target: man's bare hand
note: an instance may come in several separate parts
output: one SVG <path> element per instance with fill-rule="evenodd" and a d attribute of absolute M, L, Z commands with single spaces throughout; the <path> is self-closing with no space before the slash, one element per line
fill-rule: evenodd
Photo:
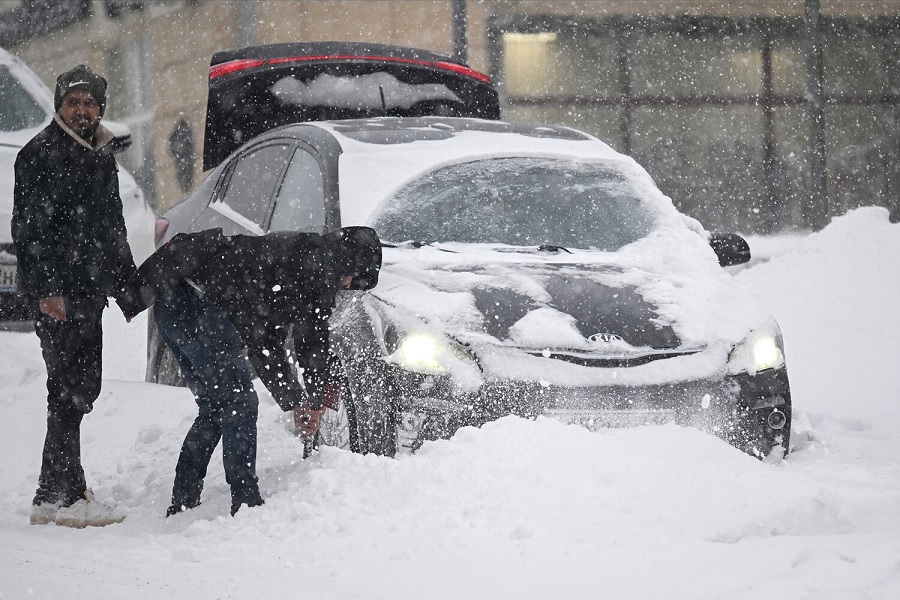
<path fill-rule="evenodd" d="M 320 426 L 320 420 L 326 409 L 324 406 L 318 409 L 312 409 L 305 403 L 294 407 L 294 422 L 301 438 L 305 440 L 313 439 Z"/>
<path fill-rule="evenodd" d="M 62 296 L 52 296 L 54 297 L 42 298 L 39 302 L 39 309 L 41 313 L 60 321 L 67 321 L 64 297 Z"/>

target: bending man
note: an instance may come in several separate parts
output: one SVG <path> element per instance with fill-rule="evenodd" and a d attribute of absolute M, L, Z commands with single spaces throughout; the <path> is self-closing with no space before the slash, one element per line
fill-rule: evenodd
<path fill-rule="evenodd" d="M 168 516 L 199 505 L 207 467 L 218 441 L 222 438 L 224 470 L 231 489 L 231 515 L 243 505 L 256 506 L 263 504 L 255 471 L 256 460 L 258 399 L 251 382 L 252 376 L 242 351 L 246 347 L 252 367 L 283 410 L 293 411 L 295 423 L 305 436 L 315 435 L 322 413 L 329 347 L 328 322 L 338 289 L 366 290 L 376 285 L 381 263 L 381 244 L 373 229 L 353 226 L 322 236 L 306 233 L 279 233 L 262 236 L 222 236 L 220 229 L 176 236 L 141 265 L 119 304 L 128 319 L 152 304 L 159 333 L 173 352 L 200 411 L 185 439 L 179 457 Z M 284 347 L 291 325 L 294 329 L 295 355 L 303 372 L 305 392 L 294 375 Z"/>

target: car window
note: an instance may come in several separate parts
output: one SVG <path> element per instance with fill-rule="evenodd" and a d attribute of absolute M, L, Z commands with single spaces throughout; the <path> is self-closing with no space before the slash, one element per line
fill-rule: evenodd
<path fill-rule="evenodd" d="M 47 113 L 22 86 L 20 82 L 12 75 L 6 67 L 0 67 L 0 131 L 16 131 L 41 126 L 48 118 Z"/>
<path fill-rule="evenodd" d="M 241 216 L 257 224 L 262 224 L 268 212 L 268 207 L 275 189 L 281 177 L 290 147 L 282 144 L 273 144 L 262 147 L 240 157 L 236 160 L 224 192 L 219 196 L 219 200 Z"/>
<path fill-rule="evenodd" d="M 499 243 L 521 246 L 538 246 L 544 243 L 575 248 L 593 248 L 609 251 L 615 250 L 648 234 L 654 225 L 652 216 L 626 178 L 611 165 L 542 158 L 495 158 L 468 162 L 440 168 L 406 185 L 387 203 L 374 224 L 382 238 L 393 241 L 415 240 L 424 242 L 451 241 L 478 243 Z"/>
<path fill-rule="evenodd" d="M 274 210 L 269 230 L 274 231 L 296 231 L 320 233 L 324 231 L 325 221 L 325 200 L 323 176 L 318 162 L 312 154 L 299 148 L 295 153 L 287 170 L 276 197 Z"/>

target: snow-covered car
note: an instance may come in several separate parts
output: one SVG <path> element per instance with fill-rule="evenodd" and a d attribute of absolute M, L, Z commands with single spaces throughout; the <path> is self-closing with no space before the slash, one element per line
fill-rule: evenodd
<path fill-rule="evenodd" d="M 342 392 L 324 420 L 322 443 L 386 455 L 415 450 L 426 440 L 450 436 L 462 426 L 476 426 L 505 415 L 549 416 L 590 428 L 673 422 L 706 428 L 740 448 L 760 457 L 789 448 L 791 398 L 780 329 L 765 305 L 721 267 L 747 261 L 750 252 L 741 237 L 711 235 L 697 221 L 678 212 L 641 166 L 593 136 L 568 128 L 453 117 L 387 118 L 298 123 L 273 129 L 240 146 L 192 195 L 164 215 L 169 227 L 161 242 L 178 232 L 222 228 L 226 235 L 292 230 L 323 232 L 350 225 L 372 225 L 385 242 L 381 283 L 373 291 L 342 293 L 332 318 L 333 382 Z M 173 382 L 176 372 L 151 324 L 148 381 Z"/>
<path fill-rule="evenodd" d="M 12 242 L 10 224 L 12 218 L 15 159 L 20 149 L 51 121 L 54 111 L 52 93 L 29 67 L 7 51 L 0 49 L 0 321 L 30 319 L 27 308 L 15 291 L 16 259 Z M 152 250 L 152 232 L 153 213 L 146 205 L 142 191 L 130 174 L 119 166 L 119 183 L 131 247 Z M 131 136 L 128 126 L 105 120 L 103 122 L 116 136 L 117 148 L 127 148 Z"/>

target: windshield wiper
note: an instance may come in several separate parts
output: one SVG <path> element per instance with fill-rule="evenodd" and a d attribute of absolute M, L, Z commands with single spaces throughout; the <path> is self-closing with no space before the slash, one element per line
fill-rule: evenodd
<path fill-rule="evenodd" d="M 407 248 L 418 249 L 424 246 L 429 246 L 433 247 L 433 244 L 429 242 L 425 242 L 417 240 L 408 240 L 400 243 L 386 242 L 382 240 L 381 247 L 409 249 Z M 457 252 L 443 248 L 435 247 L 440 251 L 452 253 L 456 253 Z"/>
<path fill-rule="evenodd" d="M 412 248 L 416 249 L 420 248 L 424 246 L 429 246 L 433 245 L 429 242 L 425 242 L 417 240 L 409 240 L 397 243 L 382 241 L 382 247 L 397 248 Z"/>
<path fill-rule="evenodd" d="M 562 250 L 570 254 L 573 252 L 562 246 L 547 243 L 543 243 L 538 247 L 538 251 L 551 252 L 556 253 Z"/>

